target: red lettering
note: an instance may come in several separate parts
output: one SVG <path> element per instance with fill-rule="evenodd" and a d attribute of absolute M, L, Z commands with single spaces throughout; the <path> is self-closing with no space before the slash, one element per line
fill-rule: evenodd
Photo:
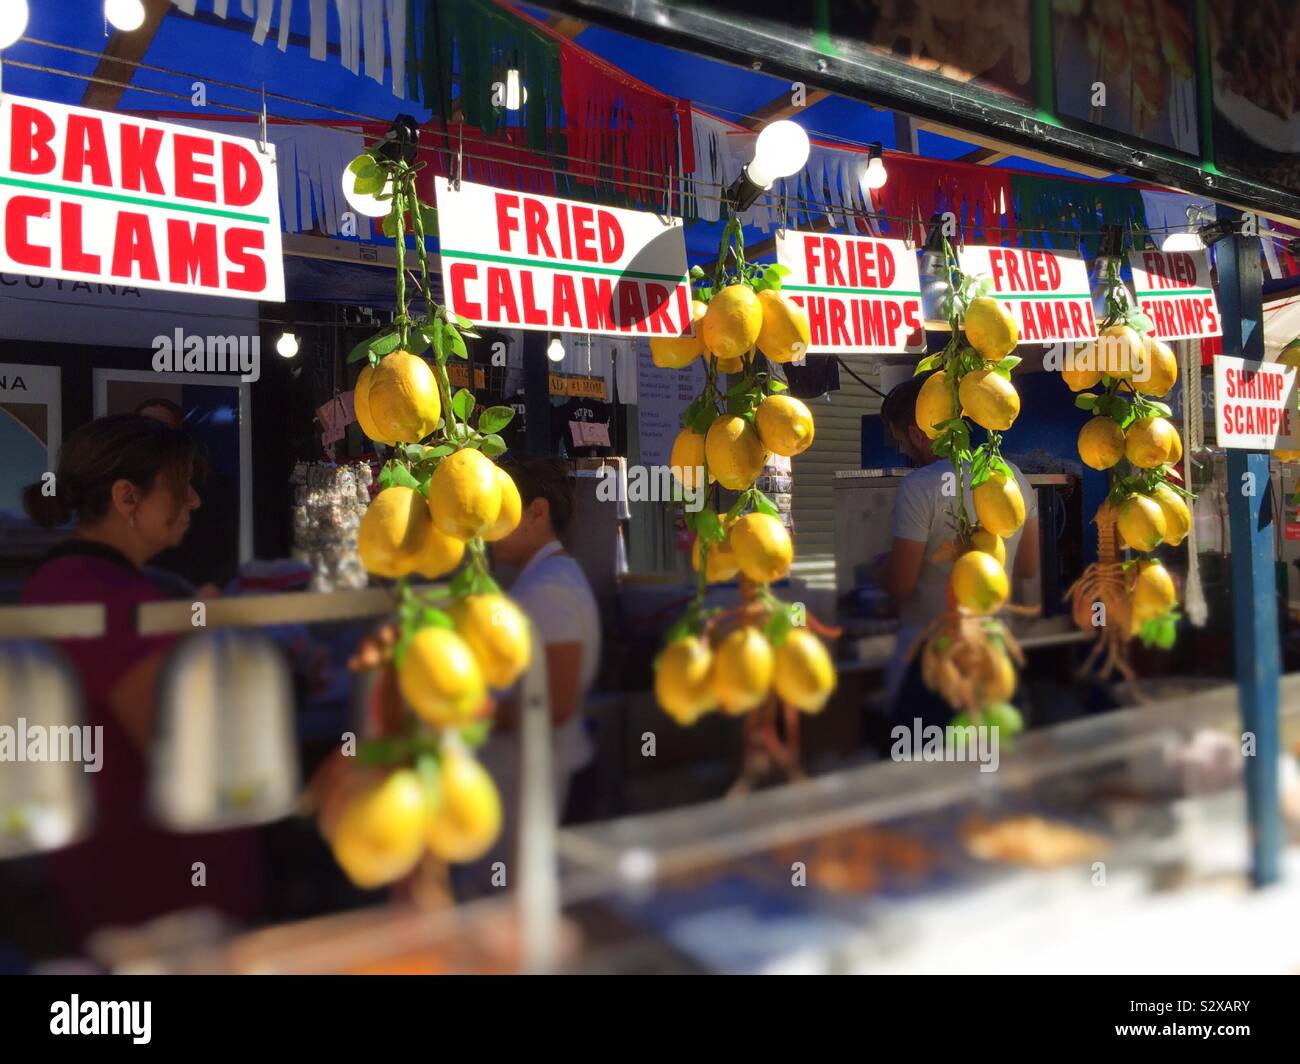
<path fill-rule="evenodd" d="M 1002 285 L 1002 281 L 1005 275 L 1003 263 L 1003 255 L 1004 253 L 1002 249 L 990 249 L 989 256 L 991 275 L 995 284 L 995 290 L 1001 290 Z"/>
<path fill-rule="evenodd" d="M 141 280 L 161 280 L 154 251 L 148 216 L 134 212 L 123 211 L 118 214 L 110 273 L 114 276 L 132 279 L 138 275 Z"/>
<path fill-rule="evenodd" d="M 804 306 L 809 315 L 810 327 L 810 346 L 825 346 L 827 341 L 827 327 L 824 297 L 816 296 L 792 298 L 804 298 Z"/>
<path fill-rule="evenodd" d="M 582 262 L 597 262 L 597 252 L 595 244 L 594 211 L 590 206 L 575 206 L 571 209 L 574 220 L 575 250 L 577 259 Z"/>
<path fill-rule="evenodd" d="M 571 241 L 568 205 L 562 201 L 557 204 L 557 212 L 559 223 L 560 257 L 564 259 L 571 259 Z M 572 283 L 572 277 L 569 282 Z"/>
<path fill-rule="evenodd" d="M 897 267 L 891 250 L 886 245 L 876 245 L 876 262 L 878 274 L 878 283 L 880 287 L 886 289 L 891 287 L 897 274 Z"/>
<path fill-rule="evenodd" d="M 829 301 L 831 345 L 849 346 L 851 342 L 845 327 L 845 313 L 843 304 L 837 301 Z M 828 253 L 828 275 L 830 268 L 830 257 Z M 831 243 L 828 247 L 835 247 Z"/>
<path fill-rule="evenodd" d="M 493 266 L 488 268 L 487 277 L 488 286 L 487 307 L 487 316 L 489 321 L 512 324 L 518 324 L 520 319 L 511 282 L 509 271 L 501 267 Z"/>
<path fill-rule="evenodd" d="M 844 287 L 847 283 L 840 266 L 840 257 L 841 249 L 837 242 L 827 239 L 824 244 L 824 249 L 827 280 L 828 285 Z M 842 319 L 842 306 L 841 308 L 841 321 Z"/>
<path fill-rule="evenodd" d="M 818 284 L 817 273 L 821 262 L 818 253 L 820 242 L 817 238 L 804 236 L 805 271 L 809 284 Z"/>
<path fill-rule="evenodd" d="M 1061 283 L 1062 276 L 1059 262 L 1055 255 L 1048 253 L 1044 253 L 1046 260 L 1047 274 L 1049 289 L 1053 291 L 1059 290 Z"/>
<path fill-rule="evenodd" d="M 613 290 L 613 283 L 610 279 L 582 277 L 582 285 L 585 314 L 588 328 L 597 331 L 611 332 L 618 330 L 613 321 L 612 312 L 614 295 Z"/>
<path fill-rule="evenodd" d="M 556 276 L 554 286 L 552 315 L 556 326 L 567 324 L 577 329 L 582 329 L 582 324 L 574 280 L 572 275 L 561 273 Z"/>
<path fill-rule="evenodd" d="M 7 257 L 16 264 L 41 268 L 49 268 L 51 264 L 51 253 L 49 248 L 32 244 L 28 238 L 28 223 L 30 219 L 50 216 L 51 202 L 48 198 L 20 195 L 10 199 L 5 209 L 4 241 Z"/>
<path fill-rule="evenodd" d="M 175 284 L 187 284 L 196 283 L 201 286 L 215 288 L 220 286 L 218 265 L 217 226 L 212 223 L 195 223 L 192 229 L 189 222 L 178 219 L 167 219 L 167 234 L 169 269 L 169 280 Z"/>
<path fill-rule="evenodd" d="M 1021 323 L 1020 336 L 1021 342 L 1040 339 L 1033 312 L 1028 300 L 1020 300 Z"/>
<path fill-rule="evenodd" d="M 519 227 L 518 219 L 513 212 L 518 211 L 519 201 L 519 196 L 503 193 L 496 193 L 497 232 L 500 250 L 507 252 L 512 251 L 510 233 L 518 231 Z"/>
<path fill-rule="evenodd" d="M 469 300 L 467 292 L 467 284 L 471 281 L 477 281 L 478 267 L 470 263 L 456 262 L 449 269 L 448 278 L 451 295 L 451 305 L 455 312 L 475 320 L 483 317 L 481 305 Z"/>
<path fill-rule="evenodd" d="M 226 230 L 224 237 L 225 256 L 228 262 L 241 268 L 237 272 L 229 271 L 226 276 L 226 287 L 236 290 L 256 293 L 264 291 L 267 286 L 267 270 L 262 256 L 254 252 L 265 252 L 264 234 L 260 230 L 240 227 Z"/>
<path fill-rule="evenodd" d="M 604 263 L 618 262 L 624 253 L 624 236 L 620 226 L 615 218 L 610 212 L 601 210 L 597 215 L 599 231 L 601 256 Z"/>
<path fill-rule="evenodd" d="M 1069 317 L 1066 305 L 1059 302 L 1048 305 L 1054 309 L 1055 315 L 1055 330 L 1054 337 L 1058 339 L 1062 339 L 1069 335 Z"/>
<path fill-rule="evenodd" d="M 101 266 L 101 256 L 86 253 L 82 245 L 82 205 L 65 201 L 61 206 L 60 215 L 60 235 L 61 245 L 60 268 L 68 272 L 94 274 L 99 273 Z"/>
<path fill-rule="evenodd" d="M 1069 304 L 1070 328 L 1070 335 L 1075 338 L 1082 338 L 1088 335 L 1087 327 L 1084 318 L 1082 309 L 1076 301 Z"/>
<path fill-rule="evenodd" d="M 621 279 L 618 283 L 618 314 L 620 327 L 627 330 L 630 326 L 641 332 L 648 332 L 645 317 L 645 312 L 638 283 Z"/>
<path fill-rule="evenodd" d="M 14 103 L 11 108 L 10 157 L 9 167 L 13 172 L 31 175 L 49 174 L 53 171 L 57 161 L 56 155 L 50 145 L 56 131 L 55 123 L 47 114 L 34 108 Z"/>
<path fill-rule="evenodd" d="M 1019 263 L 1013 251 L 1008 251 L 1005 255 L 1005 265 L 1007 274 L 1008 286 L 1011 291 L 1021 292 L 1029 290 L 1021 275 Z"/>
<path fill-rule="evenodd" d="M 882 346 L 886 343 L 883 301 L 878 300 L 866 301 L 862 314 L 865 334 L 864 343 L 875 346 Z"/>
<path fill-rule="evenodd" d="M 91 183 L 105 187 L 112 187 L 112 178 L 102 120 L 95 118 L 71 113 L 68 118 L 65 155 L 62 176 L 65 181 L 81 184 L 85 182 L 85 172 L 89 168 Z"/>
<path fill-rule="evenodd" d="M 255 155 L 241 145 L 229 142 L 222 142 L 223 202 L 229 206 L 239 207 L 254 204 L 261 194 L 263 186 L 262 172 Z"/>
<path fill-rule="evenodd" d="M 534 274 L 530 271 L 524 270 L 519 273 L 519 281 L 521 290 L 524 324 L 546 326 L 550 323 L 544 310 L 537 306 L 534 289 Z M 527 215 L 528 205 L 525 209 Z"/>
<path fill-rule="evenodd" d="M 668 312 L 670 294 L 667 288 L 658 284 L 646 283 L 645 290 L 650 320 L 650 330 L 653 335 L 675 337 L 686 333 L 690 326 L 689 315 L 680 329 L 675 327 Z"/>
<path fill-rule="evenodd" d="M 215 183 L 203 183 L 198 178 L 214 176 L 213 142 L 210 138 L 178 134 L 173 137 L 174 150 L 175 192 L 179 198 L 215 203 L 217 199 Z"/>
<path fill-rule="evenodd" d="M 896 343 L 896 333 L 903 320 L 903 309 L 896 303 L 892 301 L 885 303 L 884 307 L 885 315 L 885 327 L 887 331 L 887 343 L 892 346 Z"/>
<path fill-rule="evenodd" d="M 548 218 L 545 206 L 537 199 L 526 199 L 524 203 L 524 229 L 527 254 L 531 256 L 545 255 L 544 257 L 553 259 L 557 256 L 546 229 Z"/>
<path fill-rule="evenodd" d="M 165 195 L 165 190 L 158 168 L 158 157 L 163 141 L 163 130 L 126 124 L 120 130 L 121 178 L 123 190 L 144 191 L 157 195 Z"/>
<path fill-rule="evenodd" d="M 1026 257 L 1026 271 L 1031 283 L 1031 290 L 1040 291 L 1048 290 L 1048 277 L 1044 253 L 1040 251 L 1029 251 Z"/>

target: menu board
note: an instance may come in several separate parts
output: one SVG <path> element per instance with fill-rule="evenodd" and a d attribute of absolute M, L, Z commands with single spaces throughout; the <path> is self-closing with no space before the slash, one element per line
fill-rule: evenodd
<path fill-rule="evenodd" d="M 682 427 L 680 421 L 682 414 L 704 387 L 705 375 L 703 363 L 698 359 L 685 369 L 666 369 L 654 366 L 647 342 L 637 344 L 637 374 L 639 429 L 639 463 L 646 468 L 669 466 L 672 446 Z"/>

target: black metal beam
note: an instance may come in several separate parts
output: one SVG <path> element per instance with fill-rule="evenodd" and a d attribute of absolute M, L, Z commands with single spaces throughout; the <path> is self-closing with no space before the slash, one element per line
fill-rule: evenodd
<path fill-rule="evenodd" d="M 650 40 L 820 88 L 1006 143 L 1205 197 L 1241 209 L 1300 222 L 1300 194 L 1238 174 L 1210 174 L 1196 160 L 1126 140 L 1114 134 L 1100 134 L 1047 121 L 1022 102 L 911 67 L 901 60 L 869 51 L 862 43 L 835 36 L 832 55 L 815 47 L 811 26 L 803 39 L 790 27 L 737 7 L 734 13 L 695 4 L 689 6 L 664 0 L 540 0 L 546 9 Z"/>

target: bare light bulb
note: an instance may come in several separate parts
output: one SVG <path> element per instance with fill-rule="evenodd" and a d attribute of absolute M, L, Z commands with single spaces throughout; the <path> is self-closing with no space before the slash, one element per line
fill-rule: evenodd
<path fill-rule="evenodd" d="M 565 354 L 564 348 L 559 338 L 553 338 L 550 342 L 547 349 L 547 356 L 550 361 L 557 363 L 563 361 Z"/>
<path fill-rule="evenodd" d="M 391 213 L 393 188 L 391 177 L 384 186 L 383 193 L 391 198 L 381 199 L 373 194 L 358 193 L 355 188 L 357 176 L 349 166 L 342 173 L 341 184 L 344 197 L 353 210 L 368 217 L 384 217 Z"/>
<path fill-rule="evenodd" d="M 281 334 L 276 343 L 276 349 L 278 354 L 282 357 L 287 358 L 291 358 L 297 355 L 299 351 L 299 343 L 295 334 L 289 332 L 285 332 Z"/>
<path fill-rule="evenodd" d="M 1167 234 L 1162 243 L 1161 248 L 1162 252 L 1184 252 L 1200 250 L 1202 245 L 1199 237 L 1195 231 L 1187 231 L 1185 232 L 1172 232 Z"/>
<path fill-rule="evenodd" d="M 882 159 L 879 155 L 873 154 L 868 163 L 861 177 L 861 186 L 867 190 L 875 190 L 884 186 L 888 178 L 888 174 Z"/>
<path fill-rule="evenodd" d="M 130 32 L 140 28 L 145 19 L 146 12 L 142 0 L 105 0 L 104 7 L 104 13 L 106 20 L 118 30 L 125 32 Z"/>
<path fill-rule="evenodd" d="M 27 0 L 0 0 L 0 49 L 7 48 L 22 37 L 28 24 L 29 14 Z"/>
<path fill-rule="evenodd" d="M 778 178 L 791 176 L 804 168 L 810 152 L 810 144 L 806 133 L 800 125 L 788 120 L 779 120 L 768 125 L 760 132 L 756 142 L 754 159 L 746 168 L 747 175 L 754 184 L 766 189 Z"/>
<path fill-rule="evenodd" d="M 516 69 L 509 69 L 506 76 L 505 110 L 518 111 L 523 104 L 527 102 L 528 95 L 527 90 L 521 83 L 520 72 Z"/>

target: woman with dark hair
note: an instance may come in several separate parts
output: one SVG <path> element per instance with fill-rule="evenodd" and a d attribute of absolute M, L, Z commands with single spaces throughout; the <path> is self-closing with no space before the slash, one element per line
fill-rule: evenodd
<path fill-rule="evenodd" d="M 102 728 L 102 770 L 91 775 L 95 789 L 95 823 L 87 840 L 49 856 L 50 872 L 73 947 L 92 929 L 110 923 L 135 923 L 181 908 L 209 905 L 243 916 L 255 909 L 257 883 L 248 876 L 255 840 L 248 834 L 180 836 L 154 829 L 145 815 L 147 760 L 153 733 L 156 686 L 162 659 L 175 637 L 138 635 L 134 609 L 165 597 L 141 571 L 150 558 L 182 541 L 200 499 L 193 486 L 195 445 L 187 434 L 154 418 L 117 414 L 82 425 L 64 441 L 55 477 L 27 487 L 23 505 L 34 521 L 52 529 L 77 518 L 71 537 L 54 547 L 26 583 L 22 600 L 28 605 L 100 603 L 107 613 L 103 636 L 58 641 L 79 674 L 90 726 Z M 194 862 L 205 862 L 207 887 L 195 887 Z"/>

